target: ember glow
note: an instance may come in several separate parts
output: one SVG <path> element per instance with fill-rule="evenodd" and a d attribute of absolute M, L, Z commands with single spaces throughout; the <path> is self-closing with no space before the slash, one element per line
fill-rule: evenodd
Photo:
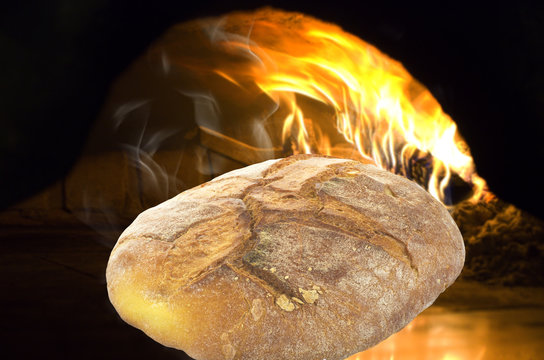
<path fill-rule="evenodd" d="M 284 12 L 272 9 L 263 9 L 253 13 L 232 13 L 220 19 L 204 19 L 200 24 L 209 37 L 211 45 L 227 56 L 227 61 L 214 61 L 207 65 L 191 65 L 191 70 L 216 76 L 244 91 L 261 91 L 277 104 L 274 116 L 281 114 L 281 146 L 285 153 L 315 153 L 364 159 L 374 162 L 380 167 L 415 180 L 427 188 L 432 195 L 447 205 L 451 202 L 446 191 L 454 174 L 472 187 L 471 199 L 477 200 L 487 194 L 485 181 L 478 176 L 468 147 L 459 134 L 456 125 L 428 90 L 411 76 L 401 64 L 382 53 L 375 47 L 333 25 L 302 14 Z M 316 116 L 316 111 L 308 111 L 308 102 L 318 104 L 328 116 Z M 346 149 L 356 150 L 346 155 Z M 237 56 L 244 61 L 233 61 Z"/>

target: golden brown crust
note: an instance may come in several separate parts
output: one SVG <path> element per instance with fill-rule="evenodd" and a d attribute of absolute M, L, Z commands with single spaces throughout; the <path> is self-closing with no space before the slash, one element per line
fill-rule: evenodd
<path fill-rule="evenodd" d="M 181 349 L 196 359 L 341 359 L 370 347 L 400 329 L 434 300 L 460 273 L 464 260 L 464 248 L 461 235 L 446 209 L 415 183 L 377 168 L 350 160 L 310 155 L 297 155 L 285 159 L 268 161 L 228 173 L 198 187 L 189 190 L 164 203 L 141 214 L 121 236 L 111 255 L 107 271 L 108 289 L 111 301 L 124 319 L 163 344 Z"/>

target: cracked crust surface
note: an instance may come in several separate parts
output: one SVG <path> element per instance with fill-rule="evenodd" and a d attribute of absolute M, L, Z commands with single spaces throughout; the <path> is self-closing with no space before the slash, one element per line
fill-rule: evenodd
<path fill-rule="evenodd" d="M 404 178 L 356 161 L 311 155 L 297 155 L 285 159 L 268 161 L 230 172 L 185 192 L 143 213 L 125 230 L 111 254 L 106 274 L 110 299 L 122 318 L 164 345 L 181 349 L 195 359 L 341 359 L 372 346 L 400 329 L 435 300 L 438 295 L 456 279 L 464 263 L 464 247 L 460 233 L 446 209 L 418 185 Z"/>

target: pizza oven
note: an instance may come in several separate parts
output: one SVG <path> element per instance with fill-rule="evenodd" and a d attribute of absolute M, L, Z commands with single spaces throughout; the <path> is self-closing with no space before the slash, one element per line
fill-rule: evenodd
<path fill-rule="evenodd" d="M 105 28 L 131 38 L 113 52 L 111 61 L 120 64 L 87 110 L 92 122 L 79 126 L 85 140 L 74 151 L 78 156 L 62 155 L 66 171 L 44 172 L 43 186 L 15 190 L 0 213 L 1 243 L 5 250 L 4 273 L 8 273 L 6 307 L 14 307 L 4 336 L 12 337 L 20 354 L 35 355 L 41 350 L 58 356 L 112 353 L 124 357 L 184 358 L 184 353 L 165 348 L 121 322 L 106 298 L 104 271 L 108 256 L 121 232 L 144 210 L 226 172 L 263 161 L 306 152 L 363 161 L 415 181 L 445 205 L 461 230 L 466 248 L 465 267 L 458 280 L 428 309 L 398 333 L 372 348 L 348 359 L 448 359 L 537 358 L 542 350 L 544 288 L 544 227 L 537 183 L 536 114 L 530 109 L 539 101 L 532 88 L 536 83 L 531 67 L 537 30 L 533 14 L 526 8 L 476 10 L 470 15 L 465 9 L 395 8 L 375 4 L 351 14 L 347 3 L 340 10 L 332 4 L 278 4 L 266 8 L 245 4 L 231 8 L 224 4 L 182 6 L 171 3 L 128 10 L 112 5 L 87 13 L 118 25 Z M 126 13 L 142 21 L 149 15 L 157 18 L 139 29 Z M 525 56 L 501 56 L 502 51 L 527 51 Z M 514 96 L 521 77 L 526 80 L 522 95 Z M 37 346 L 23 347 L 23 338 L 34 337 Z M 524 28 L 509 31 L 504 19 Z M 509 67 L 512 62 L 524 60 L 523 69 Z M 37 148 L 16 156 L 26 157 L 41 150 Z M 96 67 L 107 68 L 107 59 L 102 58 Z M 135 27 L 133 34 L 116 26 Z M 59 122 L 72 117 L 58 112 Z M 134 38 L 147 31 L 143 41 Z M 69 124 L 61 134 L 75 129 Z M 493 77 L 502 71 L 502 81 Z"/>

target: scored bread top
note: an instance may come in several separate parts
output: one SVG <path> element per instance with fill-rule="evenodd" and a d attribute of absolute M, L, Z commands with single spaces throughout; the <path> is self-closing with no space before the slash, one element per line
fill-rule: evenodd
<path fill-rule="evenodd" d="M 109 298 L 123 319 L 163 344 L 183 350 L 196 359 L 341 359 L 370 347 L 400 329 L 435 300 L 438 295 L 456 279 L 464 263 L 464 247 L 460 232 L 445 207 L 414 182 L 358 161 L 311 155 L 296 155 L 285 159 L 268 161 L 230 172 L 192 189 L 142 213 L 122 234 L 110 257 L 107 270 Z"/>

